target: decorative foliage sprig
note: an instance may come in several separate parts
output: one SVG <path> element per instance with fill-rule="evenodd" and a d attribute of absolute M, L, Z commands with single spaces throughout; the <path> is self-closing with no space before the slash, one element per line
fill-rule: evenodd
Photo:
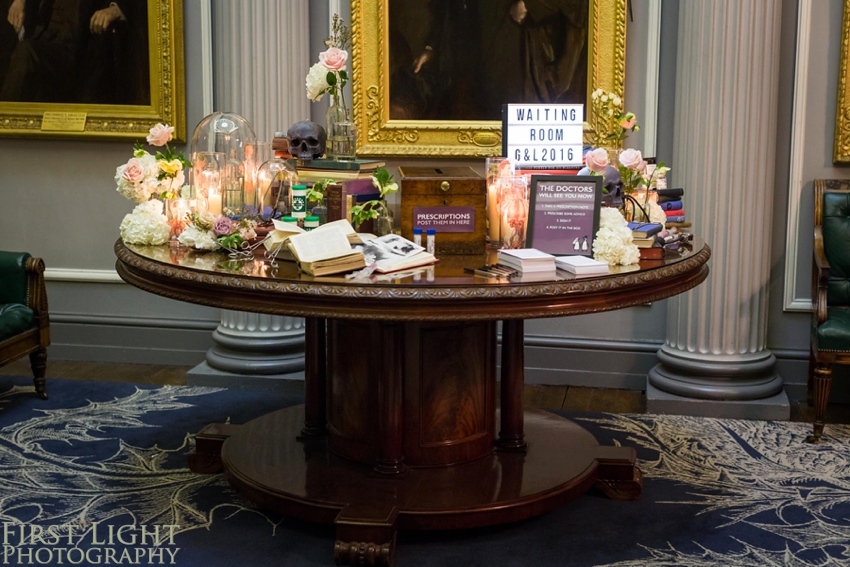
<path fill-rule="evenodd" d="M 383 209 L 384 211 L 388 210 L 386 199 L 387 196 L 398 191 L 398 184 L 393 181 L 393 178 L 385 168 L 379 166 L 372 177 L 372 184 L 379 189 L 381 199 L 373 200 L 355 206 L 350 209 L 352 220 L 355 225 L 359 225 L 367 220 L 378 218 L 380 215 L 379 211 Z"/>
<path fill-rule="evenodd" d="M 311 188 L 308 189 L 306 198 L 308 202 L 321 202 L 324 198 L 328 185 L 334 183 L 334 179 L 326 178 L 314 183 Z"/>
<path fill-rule="evenodd" d="M 606 92 L 600 88 L 591 93 L 591 104 L 593 111 L 587 122 L 583 124 L 585 141 L 595 147 L 619 147 L 630 132 L 638 132 L 640 128 L 636 121 L 636 116 L 631 112 L 624 112 L 622 99 L 614 93 Z"/>

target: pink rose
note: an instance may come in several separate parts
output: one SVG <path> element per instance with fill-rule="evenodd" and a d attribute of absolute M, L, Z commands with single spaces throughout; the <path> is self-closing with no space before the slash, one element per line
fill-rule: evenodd
<path fill-rule="evenodd" d="M 219 216 L 216 220 L 213 226 L 213 230 L 215 234 L 221 236 L 225 236 L 229 235 L 234 232 L 234 224 L 229 218 L 224 216 Z"/>
<path fill-rule="evenodd" d="M 619 155 L 619 162 L 625 167 L 630 169 L 637 170 L 643 162 L 643 159 L 640 151 L 632 149 L 626 149 Z"/>
<path fill-rule="evenodd" d="M 628 113 L 620 119 L 619 124 L 623 129 L 629 130 L 635 127 L 636 121 L 636 116 L 632 113 Z"/>
<path fill-rule="evenodd" d="M 173 135 L 174 127 L 165 125 L 160 123 L 151 128 L 146 139 L 148 143 L 154 146 L 163 146 L 172 139 Z"/>
<path fill-rule="evenodd" d="M 145 176 L 144 169 L 140 160 L 136 158 L 131 158 L 124 167 L 122 174 L 122 178 L 129 183 L 136 184 L 143 180 Z"/>
<path fill-rule="evenodd" d="M 586 166 L 591 170 L 597 173 L 604 174 L 609 163 L 607 151 L 605 149 L 599 148 L 589 151 L 586 155 Z"/>
<path fill-rule="evenodd" d="M 326 51 L 319 54 L 319 60 L 329 71 L 340 71 L 345 69 L 345 65 L 349 54 L 344 50 L 332 47 Z"/>
<path fill-rule="evenodd" d="M 646 169 L 648 164 L 646 160 L 643 160 L 639 166 L 637 167 L 637 171 L 644 172 Z"/>

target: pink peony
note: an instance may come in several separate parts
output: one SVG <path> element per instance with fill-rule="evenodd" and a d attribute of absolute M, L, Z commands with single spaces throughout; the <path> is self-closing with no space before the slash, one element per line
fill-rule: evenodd
<path fill-rule="evenodd" d="M 346 69 L 346 62 L 349 54 L 344 50 L 332 47 L 326 51 L 319 54 L 319 60 L 329 71 L 340 71 Z"/>
<path fill-rule="evenodd" d="M 627 168 L 635 170 L 638 170 L 640 166 L 644 161 L 639 150 L 630 149 L 625 150 L 620 154 L 619 159 L 620 163 Z"/>
<path fill-rule="evenodd" d="M 165 125 L 160 123 L 151 128 L 149 134 L 146 139 L 148 143 L 154 146 L 163 146 L 172 139 L 173 135 L 174 127 Z"/>
<path fill-rule="evenodd" d="M 223 236 L 231 235 L 234 231 L 234 223 L 228 217 L 224 216 L 219 216 L 216 220 L 213 226 L 213 230 L 216 235 Z"/>
<path fill-rule="evenodd" d="M 586 166 L 592 171 L 600 174 L 604 174 L 609 163 L 607 150 L 600 148 L 589 151 L 586 155 Z"/>
<path fill-rule="evenodd" d="M 145 176 L 144 168 L 140 160 L 136 158 L 131 158 L 124 167 L 122 174 L 122 178 L 129 183 L 135 184 L 142 181 Z"/>

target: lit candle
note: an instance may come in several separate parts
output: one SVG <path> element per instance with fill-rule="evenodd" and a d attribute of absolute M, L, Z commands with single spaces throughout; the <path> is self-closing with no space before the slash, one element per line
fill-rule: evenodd
<path fill-rule="evenodd" d="M 488 223 L 489 237 L 492 247 L 499 248 L 501 243 L 501 234 L 500 230 L 501 218 L 499 207 L 499 187 L 498 183 L 491 183 L 488 188 Z"/>
<path fill-rule="evenodd" d="M 217 216 L 221 214 L 222 210 L 222 196 L 218 194 L 210 194 L 208 200 L 208 211 L 213 214 Z"/>

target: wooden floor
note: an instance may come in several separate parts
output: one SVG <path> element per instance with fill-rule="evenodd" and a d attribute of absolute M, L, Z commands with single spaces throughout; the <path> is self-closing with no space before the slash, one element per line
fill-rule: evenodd
<path fill-rule="evenodd" d="M 560 409 L 577 411 L 623 413 L 646 413 L 646 399 L 641 391 L 604 389 L 570 386 L 526 385 L 524 399 L 526 406 L 544 409 Z M 49 361 L 47 366 L 48 392 L 50 378 L 124 382 L 158 385 L 186 385 L 187 371 L 192 367 L 69 361 Z M 828 411 L 827 423 L 850 423 L 850 404 L 830 404 Z M 0 368 L 0 376 L 32 376 L 28 359 L 24 358 Z M 791 420 L 811 422 L 813 418 L 813 409 L 805 404 L 795 404 L 792 408 Z"/>

